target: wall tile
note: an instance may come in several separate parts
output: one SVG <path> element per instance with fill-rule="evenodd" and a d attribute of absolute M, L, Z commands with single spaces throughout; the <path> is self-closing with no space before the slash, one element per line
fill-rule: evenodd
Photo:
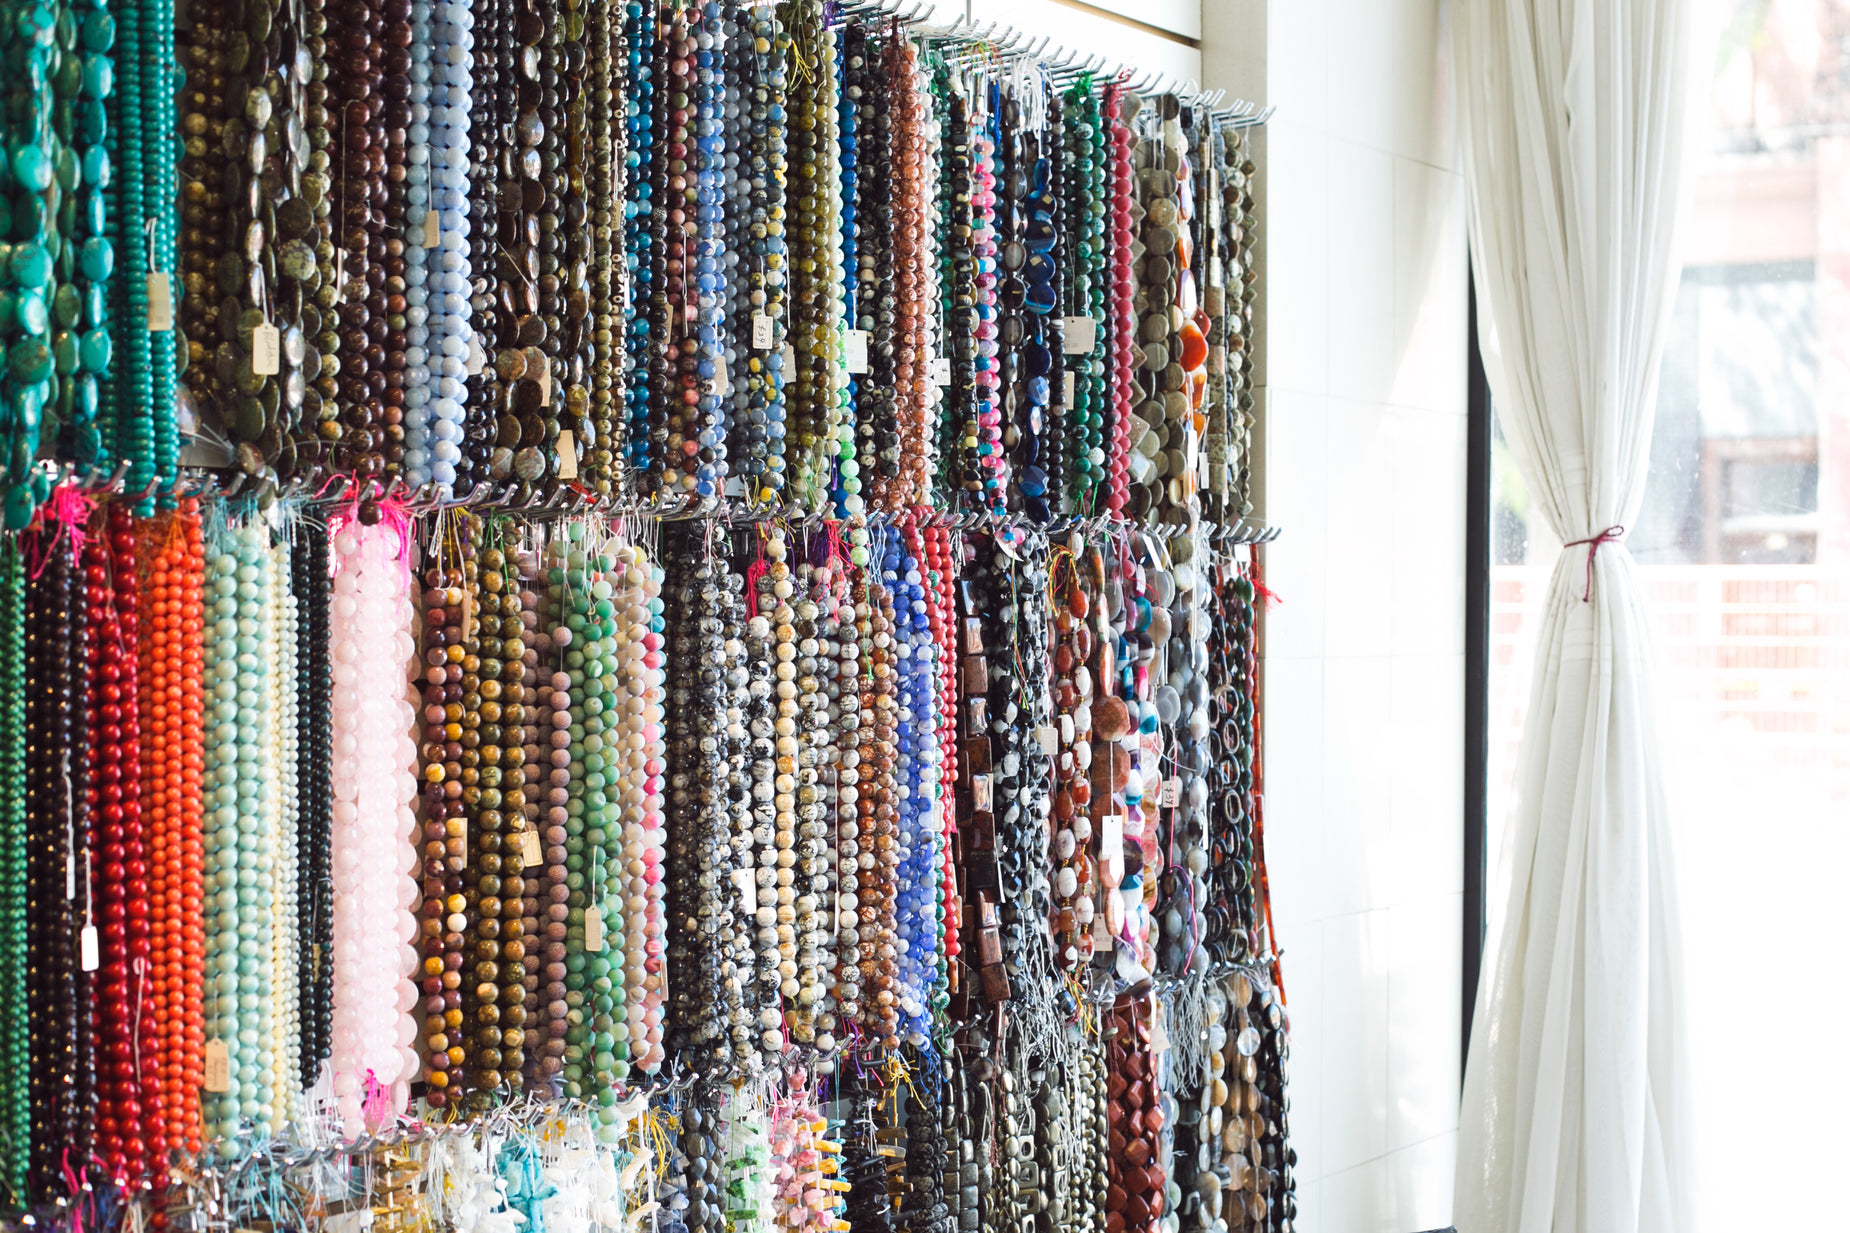
<path fill-rule="evenodd" d="M 1388 1058 L 1388 917 L 1384 910 L 1331 919 L 1324 926 L 1324 963 L 1323 1086 L 1321 1150 L 1326 1179 L 1385 1154 L 1387 1144 Z M 1331 1207 L 1331 1228 L 1344 1231 L 1369 1227 L 1344 1220 L 1333 1195 L 1325 1192 Z"/>
<path fill-rule="evenodd" d="M 1393 160 L 1394 224 L 1394 288 L 1393 336 L 1396 360 L 1389 401 L 1397 404 L 1446 411 L 1462 416 L 1466 411 L 1467 327 L 1467 250 L 1465 242 L 1463 184 L 1461 175 L 1404 158 Z"/>
<path fill-rule="evenodd" d="M 1269 58 L 1266 102 L 1277 105 L 1280 117 L 1288 117 L 1289 122 L 1323 132 L 1329 131 L 1328 46 L 1328 10 L 1342 7 L 1342 0 L 1292 0 L 1288 3 L 1273 3 L 1267 16 L 1266 37 Z M 1213 0 L 1208 1 L 1203 10 L 1213 7 Z"/>
<path fill-rule="evenodd" d="M 1268 392 L 1264 445 L 1265 471 L 1268 477 L 1291 478 L 1265 490 L 1261 513 L 1267 522 L 1285 528 L 1279 547 L 1265 551 L 1266 583 L 1283 601 L 1266 612 L 1263 652 L 1268 659 L 1313 656 L 1324 654 L 1328 499 L 1324 487 L 1328 458 L 1328 404 L 1325 398 L 1276 388 Z"/>
<path fill-rule="evenodd" d="M 1463 650 L 1465 605 L 1467 422 L 1463 416 L 1395 407 L 1384 413 L 1382 433 L 1386 440 L 1387 464 L 1392 476 L 1390 552 L 1391 642 L 1395 653 L 1457 652 Z"/>
<path fill-rule="evenodd" d="M 1323 663 L 1318 659 L 1267 660 L 1264 666 L 1264 711 L 1266 726 L 1265 798 L 1265 841 L 1274 917 L 1281 928 L 1302 923 L 1310 926 L 1322 919 L 1326 878 L 1322 852 L 1324 804 L 1323 770 L 1325 754 Z"/>
<path fill-rule="evenodd" d="M 1388 1160 L 1376 1159 L 1326 1177 L 1321 1183 L 1323 1204 L 1322 1221 L 1318 1226 L 1306 1226 L 1303 1233 L 1414 1233 L 1395 1224 L 1391 1207 L 1391 1183 Z"/>
<path fill-rule="evenodd" d="M 1265 140 L 1267 164 L 1260 190 L 1269 204 L 1259 229 L 1266 271 L 1262 304 L 1265 377 L 1269 387 L 1320 393 L 1327 391 L 1329 375 L 1330 247 L 1329 140 L 1320 132 L 1282 116 L 1268 125 Z M 1290 210 L 1277 209 L 1271 202 L 1292 202 Z M 1275 268 L 1289 275 L 1275 280 L 1269 273 Z"/>
<path fill-rule="evenodd" d="M 1390 840 L 1383 880 L 1387 905 L 1427 901 L 1436 896 L 1463 892 L 1463 717 L 1464 667 L 1462 654 L 1394 656 L 1390 662 L 1390 712 L 1383 740 L 1387 751 Z"/>
<path fill-rule="evenodd" d="M 1296 1176 L 1300 1182 L 1318 1179 L 1323 1173 L 1322 1141 L 1324 1089 L 1324 1043 L 1330 1022 L 1325 995 L 1323 925 L 1320 921 L 1291 926 L 1279 923 L 1280 959 L 1290 1023 L 1289 1066 L 1287 1080 L 1291 1141 L 1298 1154 Z"/>
<path fill-rule="evenodd" d="M 1391 1152 L 1456 1130 L 1460 1089 L 1460 1018 L 1458 997 L 1461 981 L 1460 923 L 1462 914 L 1462 893 L 1404 903 L 1388 909 L 1388 1082 L 1387 1145 Z M 1407 1229 L 1426 1229 L 1434 1225 L 1412 1224 Z"/>
<path fill-rule="evenodd" d="M 1329 352 L 1329 392 L 1336 397 L 1374 403 L 1387 402 L 1392 389 L 1397 359 L 1391 325 L 1394 313 L 1394 183 L 1392 158 L 1378 149 L 1343 137 L 1330 137 L 1328 152 L 1328 310 L 1325 326 Z M 1274 276 L 1274 287 L 1286 280 Z"/>
<path fill-rule="evenodd" d="M 1393 752 L 1387 740 L 1392 711 L 1390 662 L 1386 657 L 1327 659 L 1324 664 L 1324 723 L 1325 741 L 1323 825 L 1320 858 L 1323 885 L 1322 907 L 1328 918 L 1386 905 L 1392 892 L 1392 841 L 1389 801 Z"/>
<path fill-rule="evenodd" d="M 1387 1158 L 1395 1233 L 1411 1233 L 1445 1228 L 1452 1223 L 1456 1146 L 1456 1133 L 1449 1133 L 1396 1152 Z M 1329 1233 L 1338 1233 L 1334 1226 L 1325 1226 Z"/>
<path fill-rule="evenodd" d="M 1450 79 L 1449 32 L 1437 0 L 1328 0 L 1328 129 L 1381 151 L 1443 167 L 1456 167 Z"/>
<path fill-rule="evenodd" d="M 1377 404 L 1330 400 L 1328 416 L 1327 466 L 1321 475 L 1302 476 L 1298 482 L 1327 494 L 1324 571 L 1324 647 L 1329 656 L 1384 655 L 1392 651 L 1395 538 L 1406 529 L 1396 523 L 1395 504 L 1403 494 L 1393 471 L 1392 441 L 1387 437 L 1389 413 Z"/>

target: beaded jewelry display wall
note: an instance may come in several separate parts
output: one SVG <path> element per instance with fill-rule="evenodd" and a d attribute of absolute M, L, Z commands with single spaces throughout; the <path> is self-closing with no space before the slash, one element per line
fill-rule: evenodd
<path fill-rule="evenodd" d="M 894 19 L 868 6 L 731 0 L 206 0 L 123 9 L 59 0 L 0 30 L 23 85 L 0 109 L 8 238 L 0 406 L 10 427 L 0 555 L 0 934 L 3 1206 L 61 1228 L 297 1227 L 352 1213 L 383 1229 L 542 1227 L 559 1212 L 629 1229 L 868 1228 L 1289 1229 L 1293 1217 L 1282 982 L 1265 897 L 1256 641 L 1264 591 L 1249 548 L 1253 214 L 1245 115 Z"/>

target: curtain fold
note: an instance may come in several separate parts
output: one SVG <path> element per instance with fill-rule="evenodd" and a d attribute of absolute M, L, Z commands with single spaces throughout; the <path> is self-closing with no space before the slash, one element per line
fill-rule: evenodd
<path fill-rule="evenodd" d="M 1621 538 L 1643 499 L 1659 364 L 1678 268 L 1672 243 L 1681 187 L 1691 25 L 1689 0 L 1453 0 L 1453 26 L 1470 229 L 1485 363 L 1502 428 L 1528 489 L 1563 542 L 1545 600 L 1510 834 L 1510 881 L 1480 982 L 1461 1112 L 1454 1221 L 1462 1233 L 1687 1233 L 1694 1227 L 1680 932 L 1656 712 L 1653 650 L 1634 568 Z"/>

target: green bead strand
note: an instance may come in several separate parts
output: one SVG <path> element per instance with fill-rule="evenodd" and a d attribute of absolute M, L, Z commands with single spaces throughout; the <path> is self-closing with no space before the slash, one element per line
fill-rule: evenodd
<path fill-rule="evenodd" d="M 26 771 L 24 573 L 18 541 L 10 536 L 0 543 L 0 1182 L 13 1194 L 25 1194 L 29 1161 L 30 1115 L 26 932 Z"/>

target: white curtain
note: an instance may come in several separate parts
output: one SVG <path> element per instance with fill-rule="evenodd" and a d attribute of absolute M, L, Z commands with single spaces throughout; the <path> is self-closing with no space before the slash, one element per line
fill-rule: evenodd
<path fill-rule="evenodd" d="M 1454 1220 L 1461 1233 L 1690 1233 L 1694 1219 L 1679 922 L 1654 696 L 1654 661 L 1635 571 L 1618 529 L 1634 522 L 1644 491 L 1659 361 L 1677 274 L 1673 237 L 1681 187 L 1693 0 L 1453 0 L 1453 29 L 1472 246 L 1488 375 L 1501 424 L 1529 490 L 1564 543 L 1545 603 L 1511 825 L 1508 893 L 1481 977 L 1461 1113 Z"/>

